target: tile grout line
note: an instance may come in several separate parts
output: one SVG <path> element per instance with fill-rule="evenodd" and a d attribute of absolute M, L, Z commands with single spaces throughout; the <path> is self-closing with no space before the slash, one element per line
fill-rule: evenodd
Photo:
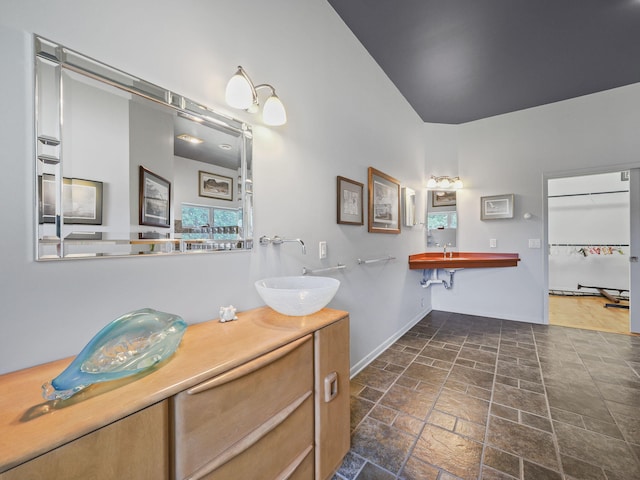
<path fill-rule="evenodd" d="M 374 404 L 363 418 L 353 430 L 354 433 L 370 415 L 375 408 L 379 406 L 384 406 L 380 402 L 402 376 L 410 366 L 417 358 L 431 341 L 438 333 L 441 330 L 442 326 L 441 324 L 427 340 L 426 344 L 415 354 L 411 362 L 398 373 L 397 377 L 374 403 Z M 354 477 L 355 480 L 361 472 L 364 466 L 368 462 L 392 474 L 396 480 L 399 476 L 399 475 L 403 470 L 415 447 L 422 433 L 426 424 L 426 418 L 433 408 L 433 405 L 426 415 L 419 433 L 409 449 L 406 457 L 401 464 L 397 473 L 394 473 L 387 469 L 373 462 L 366 458 L 362 457 L 365 461 Z M 379 354 L 369 365 L 388 350 L 391 346 L 396 344 L 401 339 L 398 339 L 384 351 Z M 413 328 L 429 316 L 426 315 L 411 328 Z M 372 420 L 383 423 L 379 420 L 372 418 Z M 419 332 L 417 338 L 421 338 Z M 446 321 L 442 324 L 446 324 Z M 388 365 L 391 362 L 387 362 Z"/>
<path fill-rule="evenodd" d="M 491 413 L 491 409 L 493 404 L 493 398 L 495 390 L 495 386 L 497 381 L 498 362 L 499 362 L 500 351 L 502 343 L 502 333 L 504 322 L 500 320 L 500 328 L 498 345 L 496 353 L 496 360 L 494 368 L 493 380 L 492 384 L 491 393 L 489 400 L 489 405 L 486 422 L 480 461 L 480 469 L 478 477 L 478 480 L 481 480 L 483 476 L 483 469 L 485 457 L 485 451 L 487 447 Z"/>
<path fill-rule="evenodd" d="M 398 480 L 402 471 L 403 472 L 416 446 L 422 435 L 427 424 L 427 419 L 431 414 L 448 378 L 453 367 L 453 362 L 452 365 L 437 393 L 431 406 L 427 411 L 422 421 L 422 426 L 411 445 L 395 477 Z M 417 358 L 424 350 L 447 322 L 449 320 L 450 314 L 445 321 L 437 329 L 422 348 L 411 363 L 415 362 Z M 439 470 L 438 477 L 439 477 L 442 470 L 434 465 L 428 464 Z M 404 374 L 411 364 L 409 364 L 403 371 Z M 419 385 L 422 381 L 417 381 Z M 403 375 L 401 374 L 398 378 L 399 378 Z"/>
<path fill-rule="evenodd" d="M 551 407 L 549 401 L 549 397 L 544 376 L 542 369 L 542 363 L 540 360 L 540 356 L 538 346 L 538 341 L 534 330 L 531 326 L 532 331 L 532 335 L 538 367 L 542 384 L 544 391 L 544 397 L 552 432 L 552 439 L 558 464 L 558 471 L 564 480 L 566 477 L 563 467 L 561 455 L 557 435 L 555 429 L 553 418 L 551 414 Z M 575 348 L 572 343 L 572 348 Z"/>
<path fill-rule="evenodd" d="M 636 463 L 640 464 L 640 459 L 638 455 L 631 446 L 632 444 L 627 440 L 627 436 L 620 427 L 617 418 L 610 409 L 607 403 L 607 400 L 602 393 L 598 385 L 596 380 L 587 366 L 584 362 L 583 358 L 578 354 L 580 361 L 596 387 L 597 391 L 603 402 L 614 423 L 622 435 L 624 442 L 634 458 L 636 459 Z M 601 338 L 603 343 L 610 347 L 611 345 L 607 342 L 606 338 L 602 336 L 602 332 L 599 331 L 597 335 Z M 638 376 L 639 376 L 635 370 L 629 366 L 627 360 L 625 360 L 625 364 Z M 602 356 L 598 355 L 603 363 Z M 606 476 L 606 470 L 602 468 L 605 473 Z M 572 346 L 575 348 L 572 341 Z"/>

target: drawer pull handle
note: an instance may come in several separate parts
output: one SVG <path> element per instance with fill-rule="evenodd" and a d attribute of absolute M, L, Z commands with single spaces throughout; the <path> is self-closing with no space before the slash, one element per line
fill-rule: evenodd
<path fill-rule="evenodd" d="M 286 480 L 290 478 L 296 471 L 311 451 L 312 451 L 313 447 L 312 445 L 309 445 L 289 466 L 274 478 L 277 480 Z"/>
<path fill-rule="evenodd" d="M 228 462 L 248 449 L 286 420 L 304 401 L 312 395 L 312 391 L 308 391 L 285 407 L 264 423 L 252 431 L 246 436 L 225 450 L 219 455 L 190 475 L 184 480 L 197 480 L 202 478 Z"/>
<path fill-rule="evenodd" d="M 260 357 L 255 360 L 246 363 L 236 368 L 197 385 L 187 390 L 187 394 L 192 395 L 197 394 L 230 382 L 255 371 L 283 357 L 295 349 L 302 344 L 309 340 L 310 334 Z"/>
<path fill-rule="evenodd" d="M 331 402 L 338 394 L 338 374 L 334 371 L 327 375 L 324 380 L 324 399 L 325 403 Z"/>

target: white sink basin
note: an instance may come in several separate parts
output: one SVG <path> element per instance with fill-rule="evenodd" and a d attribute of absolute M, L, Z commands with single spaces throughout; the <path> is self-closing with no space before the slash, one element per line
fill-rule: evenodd
<path fill-rule="evenodd" d="M 322 309 L 330 302 L 336 293 L 340 284 L 339 280 L 328 277 L 293 276 L 289 277 L 272 277 L 255 282 L 255 286 L 260 296 L 269 307 L 282 314 L 292 316 L 300 316 L 309 315 Z"/>

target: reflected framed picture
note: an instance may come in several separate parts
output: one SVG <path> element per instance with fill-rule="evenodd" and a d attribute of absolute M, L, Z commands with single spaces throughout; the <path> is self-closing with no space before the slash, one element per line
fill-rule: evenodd
<path fill-rule="evenodd" d="M 162 227 L 170 227 L 170 211 L 171 189 L 171 183 L 167 180 L 141 166 L 140 165 L 139 182 L 139 221 L 140 225 L 146 225 Z"/>
<path fill-rule="evenodd" d="M 372 233 L 392 233 L 399 234 L 401 230 L 400 221 L 400 184 L 398 180 L 370 166 L 368 172 L 368 231 Z"/>
<path fill-rule="evenodd" d="M 513 218 L 514 214 L 514 194 L 503 194 L 505 195 L 486 196 L 481 198 L 481 220 L 504 219 Z"/>
<path fill-rule="evenodd" d="M 102 225 L 103 182 L 73 178 L 63 178 L 63 208 L 64 224 Z M 38 177 L 39 223 L 55 223 L 56 207 L 56 185 L 55 176 L 50 174 L 44 174 Z"/>
<path fill-rule="evenodd" d="M 349 225 L 364 225 L 363 210 L 363 192 L 364 186 L 363 184 L 338 175 L 337 180 L 337 223 Z"/>
<path fill-rule="evenodd" d="M 217 174 L 201 171 L 199 171 L 199 196 L 204 197 L 232 201 L 233 199 L 233 179 L 230 177 L 222 176 Z"/>
<path fill-rule="evenodd" d="M 456 191 L 432 191 L 432 207 L 447 206 L 456 206 Z"/>

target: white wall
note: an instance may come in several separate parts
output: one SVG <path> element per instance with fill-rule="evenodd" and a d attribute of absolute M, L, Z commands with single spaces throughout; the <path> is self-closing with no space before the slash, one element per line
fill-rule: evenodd
<path fill-rule="evenodd" d="M 148 306 L 179 314 L 192 324 L 216 317 L 219 305 L 235 304 L 242 311 L 262 304 L 253 287 L 254 280 L 271 275 L 300 274 L 302 266 L 316 268 L 344 262 L 349 268 L 335 275 L 343 284 L 330 306 L 350 311 L 352 322 L 352 366 L 361 366 L 389 340 L 420 318 L 430 307 L 430 295 L 419 287 L 419 274 L 407 270 L 407 255 L 424 250 L 424 230 L 416 226 L 397 235 L 368 234 L 365 227 L 336 225 L 336 175 L 342 175 L 366 184 L 368 165 L 381 170 L 422 194 L 421 187 L 429 157 L 422 133 L 426 129 L 430 148 L 451 152 L 456 148 L 438 136 L 443 127 L 427 128 L 327 3 L 316 0 L 185 1 L 151 0 L 105 2 L 78 0 L 4 2 L 0 10 L 0 51 L 3 61 L 0 89 L 5 92 L 0 120 L 1 159 L 0 200 L 3 205 L 0 241 L 0 302 L 3 318 L 0 339 L 0 373 L 75 354 L 105 323 L 130 310 Z M 31 36 L 34 32 L 137 76 L 254 124 L 255 235 L 277 235 L 302 238 L 308 245 L 308 255 L 303 256 L 297 244 L 263 247 L 256 245 L 251 253 L 71 261 L 42 263 L 34 261 L 33 65 Z M 223 99 L 225 84 L 240 63 L 257 83 L 273 83 L 288 110 L 289 124 L 279 128 L 260 127 L 257 117 L 225 108 Z M 397 257 L 397 261 L 358 267 L 356 259 L 388 254 Z M 328 241 L 328 260 L 316 259 L 319 240 Z"/>
<path fill-rule="evenodd" d="M 458 193 L 459 226 L 458 243 L 460 251 L 489 251 L 489 239 L 497 238 L 497 252 L 518 252 L 522 260 L 516 268 L 464 270 L 456 273 L 456 285 L 453 290 L 433 289 L 431 306 L 435 309 L 540 323 L 545 322 L 547 282 L 547 256 L 545 232 L 546 214 L 545 196 L 546 178 L 625 169 L 639 164 L 640 138 L 636 130 L 640 122 L 640 83 L 605 92 L 464 124 L 459 127 L 458 172 L 465 183 L 465 189 Z M 480 221 L 480 196 L 515 193 L 515 218 L 506 220 Z M 541 239 L 542 249 L 528 249 L 528 239 Z M 525 211 L 534 215 L 530 220 L 523 219 Z"/>

